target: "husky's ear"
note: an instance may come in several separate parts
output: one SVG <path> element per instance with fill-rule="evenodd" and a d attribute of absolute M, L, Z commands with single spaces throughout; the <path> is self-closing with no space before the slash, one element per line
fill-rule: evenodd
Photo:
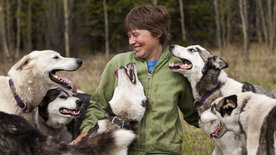
<path fill-rule="evenodd" d="M 220 70 L 228 67 L 228 64 L 222 59 L 216 56 L 212 56 L 214 57 L 209 57 L 208 60 L 209 65 L 213 68 L 217 70 Z"/>
<path fill-rule="evenodd" d="M 231 115 L 232 111 L 237 107 L 237 97 L 236 95 L 233 95 L 226 97 L 220 100 L 216 108 L 217 111 L 219 111 L 222 117 L 226 114 L 229 115 Z"/>
<path fill-rule="evenodd" d="M 18 70 L 22 70 L 23 67 L 29 64 L 29 63 L 31 59 L 32 58 L 28 55 L 25 56 L 21 59 L 15 64 L 15 69 Z"/>

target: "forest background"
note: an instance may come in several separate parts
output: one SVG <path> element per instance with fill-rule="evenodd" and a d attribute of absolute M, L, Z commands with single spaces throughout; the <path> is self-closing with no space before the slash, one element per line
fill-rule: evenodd
<path fill-rule="evenodd" d="M 57 51 L 64 56 L 78 57 L 84 60 L 83 66 L 77 71 L 70 73 L 63 73 L 68 77 L 76 84 L 78 88 L 86 92 L 93 94 L 99 82 L 101 74 L 108 60 L 118 53 L 132 50 L 128 44 L 128 37 L 123 30 L 123 23 L 126 15 L 134 6 L 146 4 L 161 5 L 167 9 L 171 18 L 171 30 L 172 38 L 169 44 L 179 44 L 185 46 L 194 44 L 198 44 L 206 48 L 214 54 L 224 59 L 230 65 L 226 70 L 229 76 L 239 81 L 245 81 L 256 84 L 275 92 L 276 90 L 276 66 L 275 62 L 276 24 L 276 0 L 0 0 L 0 75 L 6 75 L 10 67 L 19 59 L 24 55 L 34 50 L 40 50 L 49 49 Z M 184 134 L 183 140 L 184 154 L 211 154 L 214 144 L 200 129 L 196 129 L 183 122 Z"/>

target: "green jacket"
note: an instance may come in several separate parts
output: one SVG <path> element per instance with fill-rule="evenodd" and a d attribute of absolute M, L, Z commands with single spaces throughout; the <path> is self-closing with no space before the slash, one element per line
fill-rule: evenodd
<path fill-rule="evenodd" d="M 198 115 L 193 106 L 193 101 L 194 101 L 190 85 L 185 77 L 178 73 L 172 72 L 169 68 L 169 63 L 182 61 L 172 56 L 168 51 L 168 47 L 166 45 L 158 62 L 150 75 L 148 72 L 146 60 L 137 57 L 133 51 L 116 55 L 116 56 L 109 61 L 103 73 L 100 83 L 91 100 L 91 105 L 87 108 L 86 117 L 81 126 L 82 133 L 83 132 L 87 131 L 95 125 L 98 119 L 103 119 L 107 104 L 111 99 L 115 88 L 117 84 L 117 80 L 113 74 L 116 69 L 120 66 L 128 64 L 130 62 L 136 63 L 138 77 L 144 88 L 145 94 L 148 99 L 148 105 L 144 116 L 138 128 L 135 132 L 137 136 L 135 143 L 129 148 L 129 154 L 140 155 L 149 153 L 158 154 L 182 154 L 182 147 L 183 131 L 178 111 L 178 107 L 183 114 L 183 115 L 186 122 L 193 125 L 198 126 Z"/>

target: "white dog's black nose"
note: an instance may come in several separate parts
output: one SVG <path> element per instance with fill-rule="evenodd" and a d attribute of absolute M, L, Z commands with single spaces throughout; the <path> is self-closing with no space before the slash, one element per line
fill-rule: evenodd
<path fill-rule="evenodd" d="M 77 59 L 76 61 L 79 66 L 83 65 L 82 64 L 82 60 L 81 59 Z"/>
<path fill-rule="evenodd" d="M 172 52 L 173 48 L 174 50 L 175 45 L 171 44 L 169 46 L 169 51 Z"/>

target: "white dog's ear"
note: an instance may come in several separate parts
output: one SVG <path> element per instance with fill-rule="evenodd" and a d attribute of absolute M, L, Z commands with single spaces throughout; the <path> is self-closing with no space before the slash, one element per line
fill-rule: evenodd
<path fill-rule="evenodd" d="M 226 114 L 229 115 L 231 115 L 232 111 L 237 107 L 237 97 L 236 95 L 233 95 L 226 97 L 220 100 L 217 106 L 217 109 L 220 113 L 222 117 Z"/>
<path fill-rule="evenodd" d="M 15 69 L 17 70 L 21 70 L 27 65 L 28 65 L 31 60 L 31 57 L 28 55 L 25 56 L 15 64 Z"/>
<path fill-rule="evenodd" d="M 220 70 L 228 67 L 228 64 L 223 59 L 216 56 L 212 56 L 214 57 L 209 57 L 208 59 L 208 63 L 211 63 L 209 64 L 213 67 L 212 68 Z"/>

